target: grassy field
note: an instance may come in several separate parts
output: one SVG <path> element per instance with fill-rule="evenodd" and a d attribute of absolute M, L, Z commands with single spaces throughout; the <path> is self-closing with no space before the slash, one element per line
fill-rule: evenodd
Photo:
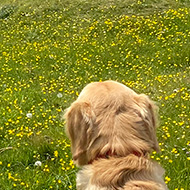
<path fill-rule="evenodd" d="M 83 87 L 89 82 L 111 79 L 119 81 L 140 93 L 148 94 L 159 105 L 160 125 L 158 129 L 158 137 L 161 149 L 160 153 L 153 152 L 151 157 L 161 163 L 166 171 L 165 180 L 170 190 L 189 190 L 190 178 L 190 2 L 186 0 L 99 0 L 55 0 L 47 1 L 12 0 L 0 0 L 0 189 L 5 190 L 20 189 L 43 190 L 48 189 L 61 190 L 76 189 L 75 182 L 75 175 L 77 170 L 71 159 L 70 144 L 64 133 L 64 121 L 61 120 L 64 109 L 69 106 L 71 102 L 75 100 Z"/>

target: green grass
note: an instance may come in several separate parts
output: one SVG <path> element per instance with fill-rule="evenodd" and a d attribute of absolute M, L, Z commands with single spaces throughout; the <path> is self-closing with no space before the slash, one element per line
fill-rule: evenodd
<path fill-rule="evenodd" d="M 61 119 L 64 111 L 77 97 L 83 87 L 89 82 L 111 79 L 124 83 L 139 93 L 148 94 L 158 105 L 160 109 L 160 125 L 158 129 L 158 137 L 161 149 L 161 153 L 153 153 L 151 157 L 159 162 L 166 170 L 165 179 L 170 190 L 188 190 L 190 181 L 190 73 L 190 2 L 186 0 L 145 0 L 139 1 L 135 0 L 100 0 L 96 1 L 88 0 L 61 0 L 44 1 L 14 0 L 4 0 L 0 4 L 0 109 L 0 190 L 25 189 L 39 190 L 48 189 L 76 189 L 75 182 L 76 168 L 71 160 L 70 144 L 64 132 L 64 123 Z M 40 161 L 43 165 L 35 166 L 36 161 Z"/>

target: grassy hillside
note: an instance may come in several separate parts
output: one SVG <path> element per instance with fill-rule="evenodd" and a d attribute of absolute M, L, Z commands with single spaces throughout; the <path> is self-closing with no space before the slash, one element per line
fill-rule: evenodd
<path fill-rule="evenodd" d="M 165 180 L 170 190 L 189 190 L 190 176 L 190 68 L 190 2 L 186 0 L 100 0 L 96 1 L 88 0 L 53 0 L 49 1 L 9 0 L 0 1 L 0 142 L 0 189 L 6 190 L 15 189 L 29 189 L 33 190 L 54 189 L 75 189 L 75 174 L 77 170 L 71 159 L 70 144 L 64 133 L 64 123 L 61 119 L 63 112 L 77 97 L 83 87 L 90 82 L 111 79 L 119 81 L 140 93 L 148 94 L 158 105 L 160 109 L 160 125 L 158 129 L 158 137 L 161 149 L 160 153 L 153 152 L 151 157 L 159 162 L 166 169 Z"/>

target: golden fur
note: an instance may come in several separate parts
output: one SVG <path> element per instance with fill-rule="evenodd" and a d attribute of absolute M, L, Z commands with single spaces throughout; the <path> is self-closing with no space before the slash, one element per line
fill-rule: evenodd
<path fill-rule="evenodd" d="M 156 126 L 157 122 L 156 107 L 152 101 L 144 94 L 138 94 L 129 88 L 122 84 L 114 81 L 106 81 L 104 82 L 96 82 L 88 84 L 82 91 L 77 99 L 67 110 L 65 114 L 67 134 L 71 140 L 73 159 L 77 165 L 82 167 L 82 168 L 77 175 L 77 189 L 80 190 L 166 190 L 167 188 L 162 178 L 164 171 L 160 165 L 152 161 L 148 157 L 149 153 L 153 150 L 159 151 L 159 147 L 156 136 Z"/>

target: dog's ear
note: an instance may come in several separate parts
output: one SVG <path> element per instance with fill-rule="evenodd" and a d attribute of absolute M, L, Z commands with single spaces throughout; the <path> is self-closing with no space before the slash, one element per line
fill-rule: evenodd
<path fill-rule="evenodd" d="M 85 160 L 88 158 L 85 158 L 87 148 L 89 144 L 89 138 L 92 131 L 93 123 L 95 119 L 95 116 L 92 110 L 90 103 L 84 102 L 75 102 L 70 106 L 72 107 L 68 108 L 65 114 L 66 124 L 66 132 L 69 137 L 71 141 L 72 148 L 71 148 L 73 156 L 73 160 L 78 161 L 78 164 L 81 165 L 85 164 Z"/>
<path fill-rule="evenodd" d="M 159 146 L 156 135 L 157 121 L 157 115 L 158 109 L 156 105 L 148 98 L 149 97 L 143 94 L 141 94 L 136 97 L 135 98 L 137 104 L 140 109 L 139 108 L 138 113 L 142 119 L 143 122 L 145 126 L 147 132 L 148 138 L 150 138 L 152 144 L 152 148 L 156 151 L 159 151 Z"/>

